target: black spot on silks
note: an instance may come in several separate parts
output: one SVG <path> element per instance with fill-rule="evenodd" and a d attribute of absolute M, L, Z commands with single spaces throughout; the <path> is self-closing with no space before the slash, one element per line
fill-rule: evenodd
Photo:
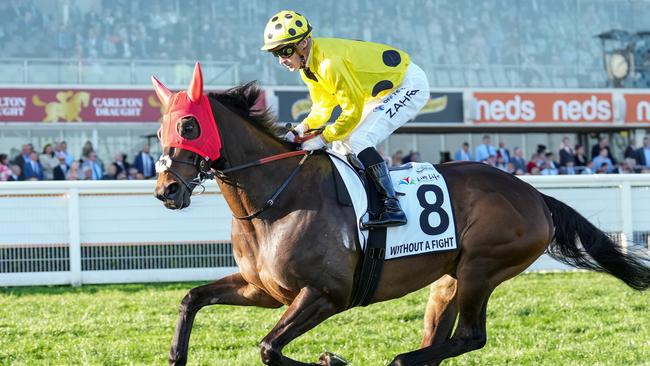
<path fill-rule="evenodd" d="M 392 89 L 394 85 L 391 81 L 387 80 L 382 80 L 380 81 L 374 85 L 372 92 L 372 96 L 374 97 L 378 95 L 379 93 L 383 91 Z"/>
<path fill-rule="evenodd" d="M 384 64 L 390 67 L 394 67 L 398 66 L 401 62 L 401 57 L 399 53 L 395 50 L 388 50 L 383 52 L 382 57 Z"/>

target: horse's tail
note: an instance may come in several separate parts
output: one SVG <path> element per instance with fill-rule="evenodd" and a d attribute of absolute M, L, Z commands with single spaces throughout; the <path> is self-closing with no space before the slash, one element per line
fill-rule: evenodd
<path fill-rule="evenodd" d="M 541 194 L 552 215 L 555 229 L 554 239 L 547 249 L 547 253 L 554 259 L 571 266 L 610 274 L 618 278 L 634 289 L 642 291 L 650 288 L 650 268 L 644 264 L 644 258 L 640 253 L 633 251 L 623 252 L 621 247 L 603 232 L 572 208 L 554 198 Z M 578 237 L 580 241 L 580 246 L 577 242 Z"/>
<path fill-rule="evenodd" d="M 41 107 L 46 106 L 47 103 L 43 102 L 38 95 L 34 95 L 32 98 L 32 103 L 36 106 Z"/>

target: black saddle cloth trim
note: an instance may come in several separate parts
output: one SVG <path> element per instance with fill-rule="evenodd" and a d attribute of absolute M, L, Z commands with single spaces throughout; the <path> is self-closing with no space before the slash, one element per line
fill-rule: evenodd
<path fill-rule="evenodd" d="M 387 228 L 374 228 L 368 231 L 368 238 L 356 272 L 351 302 L 349 308 L 369 305 L 376 291 L 383 272 L 383 267 L 385 256 Z M 382 200 L 377 191 L 374 183 L 368 180 L 368 175 L 363 173 L 360 177 L 364 184 L 366 194 L 368 202 L 368 212 L 377 213 L 382 206 Z"/>

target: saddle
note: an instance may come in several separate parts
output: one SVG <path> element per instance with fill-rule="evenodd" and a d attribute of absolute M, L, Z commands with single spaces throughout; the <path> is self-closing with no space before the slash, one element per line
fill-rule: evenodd
<path fill-rule="evenodd" d="M 409 218 L 407 225 L 392 227 L 375 227 L 365 231 L 361 224 L 369 212 L 374 213 L 381 209 L 383 199 L 376 190 L 374 183 L 366 172 L 362 163 L 353 155 L 342 156 L 334 152 L 330 152 L 337 195 L 342 205 L 353 206 L 356 216 L 360 220 L 358 224 L 359 242 L 363 252 L 355 276 L 353 299 L 350 306 L 365 306 L 370 303 L 382 274 L 384 261 L 410 256 L 458 249 L 456 227 L 451 202 L 451 197 L 444 177 L 435 166 L 428 163 L 409 163 L 389 170 L 394 185 L 401 193 L 396 191 L 400 204 Z"/>

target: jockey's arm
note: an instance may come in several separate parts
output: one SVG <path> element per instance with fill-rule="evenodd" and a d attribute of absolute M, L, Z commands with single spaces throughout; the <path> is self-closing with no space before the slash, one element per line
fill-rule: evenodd
<path fill-rule="evenodd" d="M 338 103 L 336 99 L 324 89 L 321 85 L 314 83 L 307 83 L 311 99 L 313 103 L 309 115 L 302 121 L 303 129 L 304 130 L 321 128 L 329 119 L 333 110 Z"/>

